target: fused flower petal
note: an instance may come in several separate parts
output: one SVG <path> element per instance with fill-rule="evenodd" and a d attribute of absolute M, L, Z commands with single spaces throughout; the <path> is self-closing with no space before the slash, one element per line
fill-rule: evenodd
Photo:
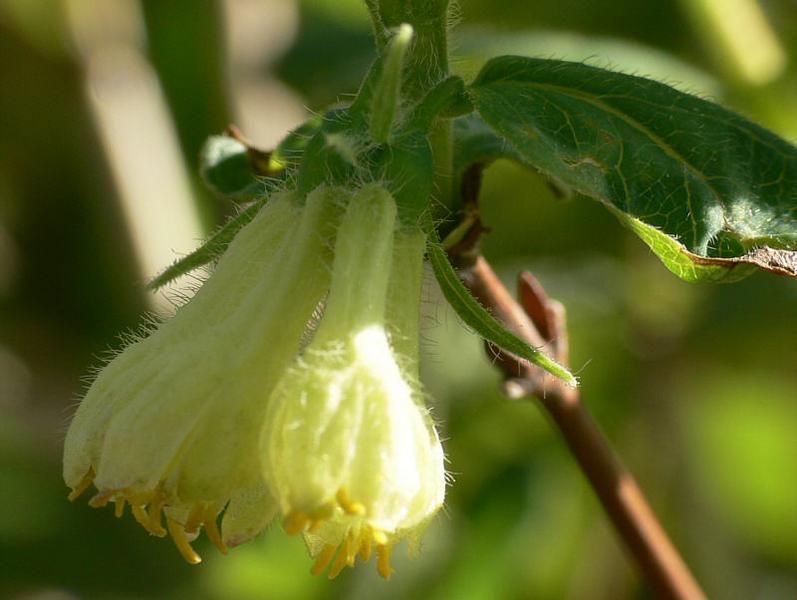
<path fill-rule="evenodd" d="M 419 231 L 397 243 L 393 260 L 396 207 L 392 198 L 382 187 L 370 186 L 362 189 L 350 202 L 337 236 L 331 288 L 322 320 L 311 343 L 294 365 L 285 372 L 271 398 L 261 441 L 266 479 L 284 514 L 284 528 L 290 533 L 304 533 L 316 561 L 313 573 L 329 568 L 330 578 L 360 558 L 366 561 L 375 552 L 379 574 L 390 577 L 390 549 L 401 537 L 414 535 L 443 504 L 445 481 L 442 448 L 420 394 L 417 382 L 417 350 L 410 349 L 417 343 L 417 324 L 424 239 Z M 408 300 L 389 303 L 399 329 L 410 324 L 406 337 L 385 322 L 389 287 L 392 295 Z M 398 357 L 387 332 L 405 349 L 410 356 Z M 403 278 L 416 280 L 416 289 L 408 291 L 398 282 Z M 391 282 L 391 271 L 399 277 Z"/>
<path fill-rule="evenodd" d="M 113 500 L 119 513 L 128 503 L 135 518 L 155 536 L 170 534 L 188 562 L 199 561 L 189 544 L 201 527 L 223 552 L 227 544 L 241 543 L 264 527 L 276 506 L 263 482 L 256 444 L 270 392 L 282 371 L 298 350 L 308 321 L 329 287 L 330 247 L 337 221 L 339 192 L 321 188 L 308 196 L 304 208 L 292 192 L 275 197 L 235 238 L 210 278 L 190 301 L 146 337 L 126 347 L 99 374 L 78 408 L 65 440 L 64 477 L 75 498 L 93 483 L 98 491 L 89 504 L 100 507 Z M 216 517 L 229 504 L 220 533 Z"/>

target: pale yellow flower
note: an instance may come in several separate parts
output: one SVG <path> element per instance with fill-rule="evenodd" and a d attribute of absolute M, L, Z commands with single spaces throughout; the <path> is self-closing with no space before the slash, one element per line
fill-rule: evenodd
<path fill-rule="evenodd" d="M 309 346 L 283 375 L 271 397 L 261 440 L 266 480 L 283 513 L 286 532 L 304 533 L 316 562 L 312 571 L 319 574 L 330 564 L 330 578 L 354 563 L 358 555 L 366 561 L 375 549 L 379 574 L 390 577 L 390 555 L 393 545 L 403 537 L 414 538 L 443 504 L 445 485 L 443 450 L 417 384 L 417 338 L 420 285 L 425 238 L 417 229 L 397 233 L 396 206 L 390 194 L 379 186 L 366 186 L 351 199 L 337 236 L 331 288 L 323 317 Z"/>
<path fill-rule="evenodd" d="M 89 502 L 94 507 L 114 502 L 119 516 L 130 503 L 134 517 L 154 536 L 170 534 L 188 562 L 200 562 L 188 541 L 203 528 L 221 551 L 256 535 L 271 519 L 277 506 L 263 480 L 257 442 L 270 393 L 285 367 L 297 353 L 308 321 L 328 289 L 332 246 L 342 192 L 321 188 L 308 196 L 304 207 L 295 193 L 278 194 L 235 238 L 206 283 L 190 301 L 148 335 L 125 348 L 102 369 L 81 402 L 65 438 L 64 476 L 73 500 L 93 483 L 98 491 Z M 218 515 L 226 507 L 219 532 Z"/>

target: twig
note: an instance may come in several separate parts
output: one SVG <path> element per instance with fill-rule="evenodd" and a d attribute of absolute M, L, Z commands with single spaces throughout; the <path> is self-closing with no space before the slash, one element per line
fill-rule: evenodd
<path fill-rule="evenodd" d="M 581 402 L 579 392 L 527 362 L 491 347 L 490 351 L 506 376 L 504 391 L 511 398 L 537 397 L 560 431 L 630 553 L 637 563 L 652 590 L 662 599 L 693 600 L 705 599 L 705 595 L 664 531 L 631 474 L 624 468 Z M 567 345 L 564 310 L 561 304 L 548 298 L 537 281 L 528 272 L 521 275 L 519 288 L 520 304 L 513 298 L 495 274 L 474 243 L 470 248 L 461 246 L 451 255 L 466 286 L 491 312 L 530 344 L 547 348 L 551 355 L 563 364 L 567 364 Z"/>

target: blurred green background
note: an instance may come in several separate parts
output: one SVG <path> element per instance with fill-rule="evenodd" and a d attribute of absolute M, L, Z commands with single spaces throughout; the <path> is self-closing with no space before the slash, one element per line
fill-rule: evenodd
<path fill-rule="evenodd" d="M 616 599 L 649 597 L 560 439 L 535 404 L 509 403 L 497 393 L 498 375 L 428 281 L 424 315 L 425 381 L 442 427 L 454 480 L 445 511 L 431 526 L 419 559 L 396 558 L 394 579 L 386 585 L 369 566 L 347 571 L 334 582 L 308 575 L 310 562 L 300 541 L 284 535 L 277 527 L 223 558 L 201 540 L 202 566 L 188 567 L 169 541 L 150 538 L 133 520 L 68 502 L 60 474 L 61 442 L 89 366 L 149 309 L 161 311 L 168 302 L 144 292 L 143 283 L 232 212 L 232 207 L 204 192 L 195 173 L 202 140 L 234 121 L 256 142 L 268 147 L 309 114 L 353 92 L 373 52 L 368 21 L 360 0 L 0 0 L 0 597 L 21 600 L 180 598 L 248 600 L 273 598 Z M 595 201 L 555 199 L 537 176 L 500 162 L 487 171 L 483 199 L 484 220 L 492 229 L 484 249 L 508 283 L 523 268 L 531 269 L 569 309 L 572 361 L 583 381 L 583 399 L 640 484 L 711 598 L 797 598 L 797 282 L 763 273 L 731 286 L 693 285 L 678 281 Z M 797 140 L 797 4 L 792 0 L 534 0 L 459 0 L 455 69 L 469 75 L 490 55 L 508 53 L 574 59 L 657 78 L 731 106 L 793 140 Z"/>

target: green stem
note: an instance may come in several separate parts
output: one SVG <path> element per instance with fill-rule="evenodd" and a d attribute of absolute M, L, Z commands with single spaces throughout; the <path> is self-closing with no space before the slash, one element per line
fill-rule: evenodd
<path fill-rule="evenodd" d="M 453 122 L 449 119 L 438 118 L 430 128 L 429 139 L 432 150 L 435 175 L 435 187 L 433 208 L 444 208 L 448 212 L 454 209 L 453 178 Z M 444 217 L 449 215 L 434 215 Z"/>

